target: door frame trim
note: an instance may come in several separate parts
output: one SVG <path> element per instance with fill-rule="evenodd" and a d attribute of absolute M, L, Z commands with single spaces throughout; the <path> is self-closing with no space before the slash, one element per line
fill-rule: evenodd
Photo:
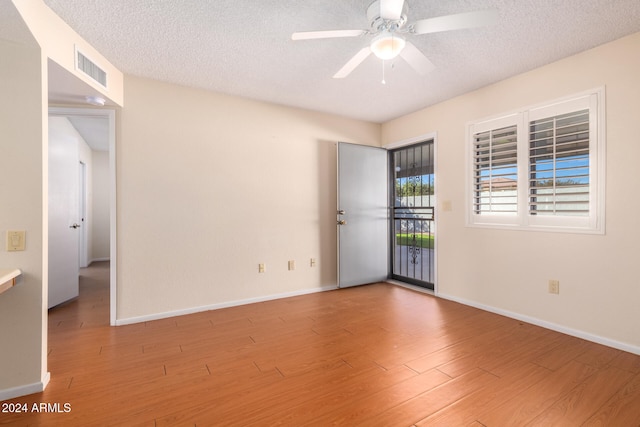
<path fill-rule="evenodd" d="M 402 140 L 389 143 L 381 146 L 387 150 L 391 150 L 405 147 L 410 145 L 417 144 L 429 140 L 433 140 L 434 174 L 434 196 L 436 201 L 436 205 L 434 208 L 434 217 L 439 219 L 440 209 L 440 203 L 437 196 L 438 190 L 438 156 L 438 143 L 437 132 L 430 132 Z M 433 294 L 438 296 L 438 239 L 436 238 L 434 242 L 434 284 Z M 437 219 L 434 223 L 434 232 L 437 237 L 438 235 L 438 226 L 439 222 Z"/>
<path fill-rule="evenodd" d="M 87 245 L 88 235 L 86 230 L 87 198 L 88 200 L 87 183 L 87 168 L 86 163 L 81 160 L 79 162 L 79 218 L 81 226 L 79 230 L 79 268 L 87 267 L 88 263 L 87 251 L 88 251 Z"/>
<path fill-rule="evenodd" d="M 62 116 L 81 116 L 106 117 L 109 123 L 108 127 L 109 153 L 109 189 L 110 193 L 109 197 L 110 211 L 110 325 L 115 326 L 117 318 L 117 251 L 116 214 L 117 190 L 116 181 L 116 110 L 111 108 L 61 107 L 63 106 L 49 106 L 48 111 L 49 115 Z"/>

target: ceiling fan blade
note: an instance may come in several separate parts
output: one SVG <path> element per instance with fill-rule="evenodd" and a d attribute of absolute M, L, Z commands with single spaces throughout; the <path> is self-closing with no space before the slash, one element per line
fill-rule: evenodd
<path fill-rule="evenodd" d="M 400 52 L 400 56 L 420 75 L 424 75 L 433 70 L 435 66 L 427 57 L 410 42 L 406 42 L 404 49 Z"/>
<path fill-rule="evenodd" d="M 414 34 L 423 34 L 462 29 L 479 27 L 493 24 L 497 22 L 498 16 L 497 10 L 485 10 L 451 15 L 420 20 L 413 24 Z"/>
<path fill-rule="evenodd" d="M 359 65 L 371 54 L 371 50 L 368 46 L 362 49 L 343 66 L 332 78 L 343 78 L 347 76 Z"/>
<path fill-rule="evenodd" d="M 404 0 L 380 0 L 380 18 L 387 20 L 397 20 L 401 18 L 404 5 Z"/>
<path fill-rule="evenodd" d="M 363 35 L 368 32 L 365 30 L 330 30 L 328 31 L 320 31 L 298 32 L 292 34 L 292 40 L 302 40 L 317 39 L 334 38 L 351 37 L 355 37 Z"/>

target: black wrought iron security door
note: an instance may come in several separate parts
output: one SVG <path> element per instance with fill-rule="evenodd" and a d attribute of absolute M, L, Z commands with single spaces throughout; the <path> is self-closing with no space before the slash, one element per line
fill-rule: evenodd
<path fill-rule="evenodd" d="M 431 289 L 434 288 L 434 277 L 435 258 L 434 245 L 435 241 L 434 214 L 435 201 L 434 192 L 434 155 L 433 139 L 414 145 L 390 151 L 391 184 L 392 228 L 392 278 Z"/>

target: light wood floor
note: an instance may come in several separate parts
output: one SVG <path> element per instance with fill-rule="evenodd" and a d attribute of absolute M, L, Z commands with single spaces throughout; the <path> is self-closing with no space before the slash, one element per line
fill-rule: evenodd
<path fill-rule="evenodd" d="M 640 357 L 631 354 L 395 286 L 382 284 L 320 293 L 121 327 L 108 327 L 108 265 L 102 262 L 82 271 L 81 297 L 49 312 L 49 368 L 52 378 L 45 392 L 10 400 L 21 404 L 46 403 L 70 404 L 70 413 L 0 414 L 0 424 L 27 426 L 229 426 L 305 425 L 386 426 L 511 426 L 534 425 L 580 426 L 640 426 Z"/>

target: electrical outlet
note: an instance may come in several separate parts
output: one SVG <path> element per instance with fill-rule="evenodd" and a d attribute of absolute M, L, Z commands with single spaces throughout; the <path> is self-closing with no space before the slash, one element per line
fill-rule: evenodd
<path fill-rule="evenodd" d="M 260 273 L 264 273 L 266 270 L 266 265 L 264 263 L 260 263 L 258 267 L 258 272 Z"/>
<path fill-rule="evenodd" d="M 288 260 L 288 268 L 291 272 L 291 270 L 295 270 L 295 262 L 294 260 L 290 260 L 289 262 Z"/>
<path fill-rule="evenodd" d="M 552 294 L 559 294 L 559 280 L 549 280 L 548 285 L 548 292 Z"/>

